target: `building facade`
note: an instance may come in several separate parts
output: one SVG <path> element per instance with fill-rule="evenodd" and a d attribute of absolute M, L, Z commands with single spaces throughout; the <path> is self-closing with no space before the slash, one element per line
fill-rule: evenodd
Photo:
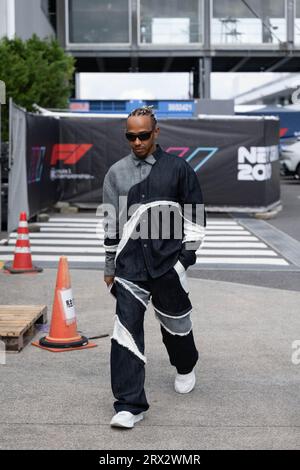
<path fill-rule="evenodd" d="M 194 97 L 208 98 L 210 94 L 210 72 L 276 71 L 281 72 L 298 72 L 300 67 L 300 0 L 184 0 L 99 0 L 0 0 L 0 36 L 18 36 L 25 40 L 34 33 L 41 37 L 57 35 L 60 43 L 65 50 L 77 58 L 77 72 L 193 72 L 194 80 Z"/>
<path fill-rule="evenodd" d="M 194 97 L 209 97 L 209 71 L 284 71 L 295 72 L 299 71 L 300 51 L 300 0 L 187 0 L 183 2 L 179 0 L 57 0 L 57 30 L 59 39 L 64 48 L 76 57 L 78 71 L 109 72 L 143 72 L 194 71 Z"/>

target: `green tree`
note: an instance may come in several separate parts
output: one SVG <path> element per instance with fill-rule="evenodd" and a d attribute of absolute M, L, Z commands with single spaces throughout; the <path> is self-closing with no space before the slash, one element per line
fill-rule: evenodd
<path fill-rule="evenodd" d="M 29 40 L 23 41 L 19 38 L 12 39 L 4 38 L 0 41 L 0 80 L 4 81 L 6 85 L 6 94 L 7 104 L 2 107 L 2 141 L 8 140 L 8 101 L 10 97 L 19 105 L 26 108 L 29 112 L 33 110 L 32 105 L 36 103 L 41 106 L 55 108 L 66 108 L 73 88 L 74 58 L 66 54 L 59 44 L 56 39 L 51 38 L 42 40 L 34 34 Z"/>

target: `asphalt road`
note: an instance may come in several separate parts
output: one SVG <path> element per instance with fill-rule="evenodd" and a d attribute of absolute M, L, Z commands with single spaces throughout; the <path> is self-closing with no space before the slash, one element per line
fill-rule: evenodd
<path fill-rule="evenodd" d="M 299 339 L 300 323 L 299 311 L 300 297 L 299 291 L 300 271 L 295 264 L 295 270 L 247 270 L 243 268 L 232 270 L 189 270 L 189 284 L 193 309 L 193 330 L 199 350 L 200 359 L 196 369 L 197 381 L 195 389 L 186 396 L 176 394 L 173 388 L 175 370 L 170 365 L 151 305 L 145 319 L 145 339 L 147 359 L 146 392 L 151 407 L 142 422 L 129 432 L 110 428 L 109 423 L 113 413 L 109 366 L 110 342 L 109 337 L 96 340 L 97 348 L 54 354 L 28 345 L 18 354 L 7 354 L 5 365 L 1 365 L 0 400 L 0 449 L 116 449 L 120 450 L 143 449 L 159 450 L 174 449 L 299 449 L 300 437 L 299 408 L 299 365 L 295 359 L 294 341 Z M 104 334 L 112 335 L 115 309 L 115 301 L 104 284 L 102 270 L 73 269 L 71 274 L 79 331 L 88 337 Z M 53 298 L 56 274 L 56 269 L 47 269 L 35 276 L 11 276 L 1 273 L 0 295 L 2 304 L 47 305 L 49 321 Z M 284 240 L 287 235 L 299 241 L 300 185 L 284 181 L 282 188 L 283 211 L 274 219 L 267 221 L 271 235 L 274 226 Z M 43 337 L 50 327 L 48 322 L 38 334 Z M 247 220 L 257 222 L 253 217 Z"/>

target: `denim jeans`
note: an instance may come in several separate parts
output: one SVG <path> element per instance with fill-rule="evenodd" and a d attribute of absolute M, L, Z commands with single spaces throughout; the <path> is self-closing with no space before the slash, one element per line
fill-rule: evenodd
<path fill-rule="evenodd" d="M 116 412 L 125 410 L 135 414 L 141 413 L 149 408 L 144 388 L 146 358 L 144 354 L 144 316 L 150 299 L 153 306 L 156 317 L 160 323 L 162 339 L 168 353 L 170 362 L 176 369 L 178 373 L 183 374 L 189 373 L 194 367 L 198 359 L 198 353 L 194 341 L 190 315 L 192 308 L 189 296 L 186 272 L 182 264 L 178 260 L 175 265 L 161 277 L 155 279 L 150 277 L 145 281 L 136 281 L 115 276 L 114 281 L 110 288 L 110 293 L 116 298 L 116 313 L 114 329 L 111 339 L 111 383 L 113 395 L 116 399 L 114 406 Z"/>

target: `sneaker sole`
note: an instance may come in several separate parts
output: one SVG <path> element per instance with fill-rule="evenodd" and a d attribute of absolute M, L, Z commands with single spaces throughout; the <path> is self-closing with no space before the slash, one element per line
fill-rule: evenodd
<path fill-rule="evenodd" d="M 194 385 L 192 388 L 187 390 L 188 391 L 179 391 L 175 389 L 176 393 L 181 394 L 186 394 L 192 392 L 194 389 Z"/>
<path fill-rule="evenodd" d="M 117 422 L 111 421 L 110 425 L 112 426 L 110 427 L 116 427 L 121 428 L 132 429 L 136 423 L 142 420 L 143 420 L 144 416 L 142 414 L 141 416 L 137 415 L 136 416 L 133 421 L 133 424 L 131 425 L 126 425 L 126 423 Z"/>

